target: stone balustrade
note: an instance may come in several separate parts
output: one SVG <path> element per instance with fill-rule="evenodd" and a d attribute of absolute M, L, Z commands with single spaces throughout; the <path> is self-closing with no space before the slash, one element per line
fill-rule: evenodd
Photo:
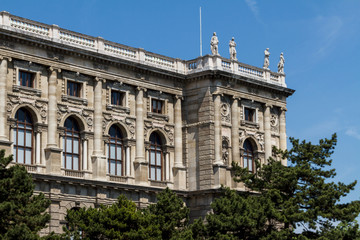
<path fill-rule="evenodd" d="M 56 25 L 49 25 L 12 15 L 4 11 L 0 13 L 0 29 L 3 29 L 24 34 L 30 34 L 39 38 L 76 47 L 80 47 L 88 50 L 138 63 L 145 65 L 152 66 L 169 71 L 184 74 L 190 74 L 207 70 L 221 70 L 233 73 L 233 74 L 243 76 L 254 79 L 281 86 L 286 87 L 285 80 L 285 75 L 281 73 L 270 72 L 269 70 L 256 67 L 241 63 L 237 61 L 224 58 L 218 55 L 208 55 L 187 61 L 164 56 L 146 51 L 141 48 L 134 48 L 105 40 L 100 37 L 94 37 L 74 32 L 61 28 Z"/>

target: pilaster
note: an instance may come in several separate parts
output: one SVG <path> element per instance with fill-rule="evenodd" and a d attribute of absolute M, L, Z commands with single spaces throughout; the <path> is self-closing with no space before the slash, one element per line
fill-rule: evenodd
<path fill-rule="evenodd" d="M 286 108 L 281 108 L 280 110 L 279 123 L 280 141 L 280 148 L 281 150 L 285 150 L 287 149 L 287 145 L 286 128 L 286 115 L 285 117 L 286 112 Z M 287 164 L 287 159 L 282 159 L 282 164 L 286 166 Z"/>
<path fill-rule="evenodd" d="M 265 144 L 265 163 L 266 163 L 271 155 L 272 150 L 271 140 L 271 134 L 270 115 L 270 110 L 271 106 L 267 104 L 265 104 L 264 117 L 264 138 Z"/>
<path fill-rule="evenodd" d="M 231 122 L 232 126 L 231 129 L 231 133 L 232 143 L 231 141 L 232 149 L 232 161 L 238 163 L 240 162 L 240 158 L 239 139 L 239 103 L 240 99 L 235 97 L 234 96 L 231 108 Z"/>

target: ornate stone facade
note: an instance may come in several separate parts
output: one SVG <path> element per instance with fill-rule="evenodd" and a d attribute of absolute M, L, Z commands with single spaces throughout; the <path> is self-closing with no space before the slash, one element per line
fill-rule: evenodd
<path fill-rule="evenodd" d="M 15 162 L 22 164 L 32 173 L 36 184 L 36 191 L 44 192 L 52 201 L 50 208 L 52 216 L 48 231 L 61 232 L 66 210 L 73 207 L 113 203 L 119 194 L 124 194 L 141 207 L 156 201 L 156 194 L 167 186 L 180 194 L 191 209 L 191 217 L 207 214 L 210 204 L 222 184 L 241 191 L 245 188 L 231 179 L 231 162 L 244 163 L 245 142 L 250 141 L 252 146 L 251 153 L 264 164 L 271 153 L 272 145 L 286 149 L 286 133 L 285 122 L 286 100 L 294 91 L 286 87 L 284 74 L 272 72 L 267 68 L 259 68 L 240 63 L 234 58 L 230 60 L 218 55 L 217 38 L 213 45 L 212 54 L 188 61 L 171 58 L 97 38 L 62 29 L 55 25 L 48 25 L 0 12 L 0 144 L 9 156 L 26 147 L 28 155 L 16 155 Z M 31 128 L 26 136 L 21 134 L 22 124 L 18 115 L 19 110 L 28 114 Z M 21 145 L 20 137 L 30 142 L 29 146 Z M 70 128 L 69 118 L 77 127 Z"/>

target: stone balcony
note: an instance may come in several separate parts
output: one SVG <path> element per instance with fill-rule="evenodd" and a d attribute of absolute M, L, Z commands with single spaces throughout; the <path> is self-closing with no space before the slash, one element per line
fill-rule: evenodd
<path fill-rule="evenodd" d="M 209 70 L 218 70 L 228 72 L 232 74 L 272 84 L 279 86 L 286 87 L 285 78 L 285 74 L 273 72 L 269 70 L 252 66 L 242 63 L 224 58 L 220 56 L 207 55 L 188 61 L 176 58 L 172 58 L 150 52 L 140 48 L 134 48 L 106 40 L 100 37 L 94 37 L 63 29 L 56 25 L 49 25 L 12 15 L 4 11 L 0 13 L 0 29 L 2 29 L 17 33 L 31 36 L 37 38 L 77 48 L 80 48 L 88 51 L 106 55 L 131 62 L 162 69 L 172 72 L 186 75 Z"/>

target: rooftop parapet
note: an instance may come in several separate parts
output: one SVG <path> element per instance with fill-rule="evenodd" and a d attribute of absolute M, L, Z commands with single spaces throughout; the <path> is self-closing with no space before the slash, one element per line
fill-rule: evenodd
<path fill-rule="evenodd" d="M 105 40 L 100 37 L 94 37 L 64 29 L 56 25 L 49 25 L 16 16 L 4 11 L 0 13 L 0 29 L 4 29 L 15 32 L 58 43 L 91 51 L 121 59 L 166 70 L 172 72 L 183 74 L 191 74 L 209 70 L 219 70 L 245 77 L 262 81 L 271 84 L 286 87 L 285 78 L 285 74 L 273 72 L 266 68 L 260 68 L 248 65 L 237 61 L 236 58 L 232 60 L 224 58 L 219 55 L 208 55 L 191 60 L 182 60 L 177 58 L 173 58 L 149 52 L 141 48 L 134 48 L 117 43 Z"/>

